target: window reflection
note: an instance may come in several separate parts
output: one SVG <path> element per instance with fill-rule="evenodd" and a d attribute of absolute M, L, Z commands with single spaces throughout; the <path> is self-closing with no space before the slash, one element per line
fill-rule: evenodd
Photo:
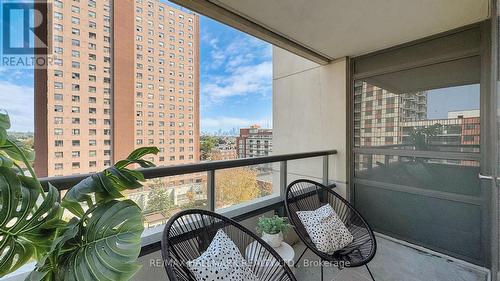
<path fill-rule="evenodd" d="M 354 96 L 355 147 L 370 147 L 412 150 L 423 150 L 465 152 L 479 152 L 480 137 L 479 84 L 457 86 L 404 93 L 396 93 L 370 83 L 370 81 L 359 80 L 355 82 Z"/>

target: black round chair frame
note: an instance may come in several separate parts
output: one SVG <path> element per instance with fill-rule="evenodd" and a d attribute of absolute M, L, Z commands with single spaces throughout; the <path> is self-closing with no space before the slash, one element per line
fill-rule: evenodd
<path fill-rule="evenodd" d="M 300 239 L 307 246 L 295 263 L 295 268 L 307 250 L 311 250 L 315 254 L 322 260 L 321 267 L 321 280 L 323 280 L 323 262 L 327 262 L 340 264 L 344 267 L 353 267 L 366 266 L 372 280 L 375 280 L 367 264 L 372 260 L 375 255 L 377 247 L 374 233 L 368 224 L 358 211 L 345 199 L 332 190 L 335 185 L 327 187 L 317 182 L 304 179 L 300 179 L 294 181 L 288 185 L 285 194 L 285 206 L 288 218 Z M 331 255 L 318 250 L 310 238 L 300 220 L 296 214 L 297 211 L 312 211 L 326 204 L 330 204 L 340 218 L 354 237 L 354 241 L 342 249 L 337 251 Z"/>
<path fill-rule="evenodd" d="M 216 213 L 205 210 L 197 209 L 189 209 L 178 213 L 169 219 L 164 229 L 161 246 L 162 250 L 162 256 L 165 268 L 170 281 L 191 280 L 196 281 L 195 277 L 186 266 L 186 262 L 194 259 L 200 256 L 206 249 L 219 229 L 224 229 L 225 233 L 230 237 L 244 255 L 248 253 L 244 249 L 251 247 L 250 253 L 252 261 L 247 260 L 252 267 L 252 270 L 259 276 L 259 280 L 288 281 L 296 281 L 294 275 L 281 257 L 277 254 L 275 250 L 255 234 L 237 222 L 233 220 Z M 265 262 L 266 266 L 262 266 Z"/>

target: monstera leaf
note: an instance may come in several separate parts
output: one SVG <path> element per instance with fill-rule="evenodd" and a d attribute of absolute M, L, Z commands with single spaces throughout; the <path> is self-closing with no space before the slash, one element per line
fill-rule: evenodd
<path fill-rule="evenodd" d="M 114 280 L 121 281 L 129 280 L 140 267 L 136 261 L 140 251 L 140 238 L 144 228 L 141 210 L 132 200 L 122 200 L 124 190 L 138 188 L 145 179 L 141 172 L 127 168 L 131 165 L 138 165 L 142 167 L 153 167 L 153 163 L 143 159 L 145 155 L 158 153 L 158 148 L 150 147 L 137 149 L 126 158 L 100 173 L 94 174 L 69 189 L 60 204 L 58 190 L 49 184 L 48 191 L 43 189 L 31 166 L 34 156 L 31 149 L 6 134 L 10 126 L 8 115 L 0 111 L 0 277 L 15 270 L 30 260 L 35 259 L 37 263 L 36 268 L 26 279 L 31 281 L 88 280 Z M 76 215 L 68 221 L 61 218 L 65 209 Z"/>
<path fill-rule="evenodd" d="M 31 149 L 27 148 L 24 144 L 14 139 L 8 137 L 7 131 L 11 125 L 9 116 L 5 113 L 0 110 L 0 162 L 8 156 L 13 160 L 20 161 L 34 161 L 34 153 Z"/>
<path fill-rule="evenodd" d="M 65 255 L 59 257 L 61 267 L 60 272 L 61 276 L 60 280 L 76 280 L 80 281 L 95 280 L 128 280 L 140 267 L 136 261 L 140 252 L 141 243 L 141 234 L 144 228 L 141 210 L 133 201 L 129 200 L 120 201 L 114 200 L 100 205 L 96 208 L 88 213 L 89 218 L 84 228 L 81 228 L 81 232 L 70 244 L 70 246 L 77 245 L 76 250 L 72 251 Z"/>
<path fill-rule="evenodd" d="M 132 164 L 137 164 L 145 168 L 154 166 L 154 164 L 141 158 L 149 154 L 157 154 L 160 150 L 155 147 L 145 147 L 134 150 L 125 160 L 119 161 L 113 166 L 100 173 L 95 174 L 83 180 L 68 191 L 60 204 L 78 217 L 82 217 L 84 213 L 84 209 L 81 204 L 83 201 L 88 206 L 92 206 L 94 201 L 91 195 L 95 194 L 95 199 L 97 202 L 110 200 L 123 197 L 122 191 L 126 189 L 135 189 L 143 186 L 140 182 L 145 181 L 144 176 L 140 172 L 126 168 L 128 166 Z"/>
<path fill-rule="evenodd" d="M 10 127 L 10 120 L 8 115 L 0 110 L 0 167 L 10 167 L 14 165 L 14 161 L 24 161 L 27 163 L 34 160 L 34 154 L 32 150 L 28 148 L 23 144 L 16 140 L 8 137 L 7 131 Z M 31 171 L 32 173 L 31 167 L 27 167 Z M 22 174 L 22 169 L 19 169 L 21 172 Z"/>
<path fill-rule="evenodd" d="M 89 210 L 81 220 L 75 218 L 70 221 L 63 234 L 56 239 L 47 258 L 37 265 L 36 270 L 26 279 L 30 281 L 53 280 L 85 281 L 89 280 L 102 281 L 114 281 L 129 280 L 141 266 L 136 261 L 140 251 L 141 243 L 141 234 L 143 230 L 143 220 L 140 208 L 131 200 L 118 201 L 112 200 Z"/>
<path fill-rule="evenodd" d="M 9 168 L 4 167 L 0 167 L 0 198 L 1 202 L 0 209 L 0 277 L 15 270 L 25 263 L 33 257 L 41 256 L 50 245 L 50 241 L 54 234 L 54 230 L 60 218 L 60 210 L 58 202 L 58 192 L 54 187 L 50 186 L 46 197 L 42 198 L 39 190 L 36 181 L 31 178 L 19 175 Z"/>

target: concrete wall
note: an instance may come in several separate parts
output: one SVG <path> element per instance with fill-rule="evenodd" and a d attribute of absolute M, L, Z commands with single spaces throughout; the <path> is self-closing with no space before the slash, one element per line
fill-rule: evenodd
<path fill-rule="evenodd" d="M 319 65 L 277 47 L 273 47 L 273 154 L 316 151 L 318 150 L 337 149 L 339 154 L 330 157 L 329 180 L 337 182 L 339 193 L 345 196 L 347 179 L 346 170 L 346 101 L 346 60 L 340 60 L 324 66 Z M 290 161 L 288 165 L 288 183 L 297 178 L 310 178 L 317 181 L 321 181 L 322 175 L 322 158 L 317 159 Z"/>

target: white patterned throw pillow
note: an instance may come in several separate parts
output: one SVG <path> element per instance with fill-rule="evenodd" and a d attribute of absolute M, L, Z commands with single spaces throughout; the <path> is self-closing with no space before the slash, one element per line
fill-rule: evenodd
<path fill-rule="evenodd" d="M 313 211 L 298 211 L 297 214 L 312 241 L 318 250 L 325 253 L 330 254 L 345 247 L 353 241 L 353 237 L 352 235 L 338 216 L 330 205 L 327 204 Z"/>
<path fill-rule="evenodd" d="M 187 266 L 195 277 L 197 281 L 241 281 L 258 281 L 257 277 L 252 271 L 250 267 L 239 251 L 237 247 L 231 239 L 226 234 L 223 230 L 218 230 L 214 238 L 205 252 L 195 260 L 187 262 Z"/>

